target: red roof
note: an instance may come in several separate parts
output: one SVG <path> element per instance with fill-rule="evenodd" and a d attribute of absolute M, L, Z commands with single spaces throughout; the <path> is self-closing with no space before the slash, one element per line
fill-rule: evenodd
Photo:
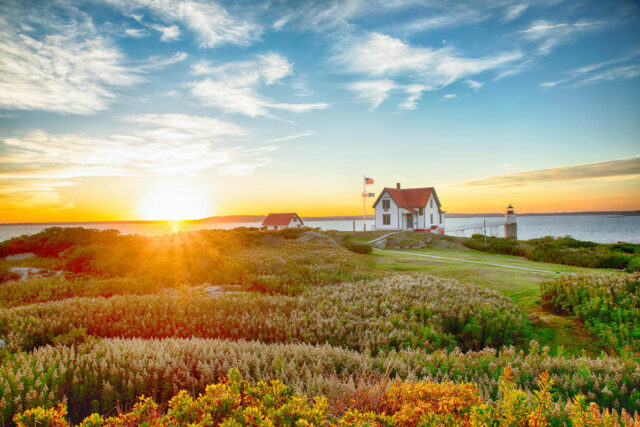
<path fill-rule="evenodd" d="M 403 189 L 387 188 L 385 187 L 381 193 L 381 196 L 386 191 L 398 206 L 415 213 L 415 209 L 413 208 L 425 207 L 432 193 L 433 193 L 438 207 L 440 207 L 440 203 L 433 187 Z M 373 206 L 374 206 L 378 203 L 377 199 Z"/>
<path fill-rule="evenodd" d="M 302 221 L 296 213 L 270 213 L 265 219 L 262 224 L 262 226 L 286 226 L 290 224 L 294 217 L 297 217 L 302 225 Z"/>

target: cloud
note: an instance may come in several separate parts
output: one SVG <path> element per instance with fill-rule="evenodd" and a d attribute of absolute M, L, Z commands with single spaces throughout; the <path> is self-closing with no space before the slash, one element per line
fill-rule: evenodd
<path fill-rule="evenodd" d="M 402 24 L 401 31 L 407 34 L 418 33 L 446 27 L 450 27 L 457 26 L 474 24 L 486 20 L 491 16 L 488 11 L 465 6 L 454 6 L 450 8 L 444 14 L 437 14 L 431 13 L 426 17 L 420 18 L 408 23 Z"/>
<path fill-rule="evenodd" d="M 371 33 L 366 37 L 345 41 L 338 48 L 338 53 L 334 59 L 343 66 L 347 72 L 362 74 L 373 77 L 386 77 L 386 79 L 363 81 L 352 84 L 349 89 L 357 93 L 359 98 L 370 99 L 373 110 L 385 100 L 392 89 L 403 88 L 410 93 L 409 99 L 401 105 L 405 107 L 415 108 L 415 103 L 423 91 L 439 90 L 459 80 L 493 69 L 498 69 L 522 57 L 521 52 L 507 52 L 476 58 L 468 58 L 459 54 L 449 47 L 444 47 L 436 49 L 411 46 L 398 39 L 379 33 Z M 413 81 L 410 85 L 397 83 L 390 77 L 409 79 Z"/>
<path fill-rule="evenodd" d="M 370 111 L 375 110 L 388 96 L 390 91 L 397 87 L 395 83 L 391 80 L 385 79 L 387 80 L 375 80 L 361 81 L 353 83 L 348 86 L 348 89 L 356 93 L 357 97 L 367 101 L 371 104 Z"/>
<path fill-rule="evenodd" d="M 150 26 L 157 31 L 162 33 L 161 37 L 161 41 L 168 42 L 178 40 L 180 35 L 180 28 L 176 25 L 167 26 L 157 25 Z"/>
<path fill-rule="evenodd" d="M 61 187 L 74 185 L 80 180 L 87 177 L 138 176 L 204 176 L 219 174 L 247 174 L 270 161 L 265 155 L 277 148 L 272 146 L 245 147 L 239 144 L 249 136 L 246 130 L 231 123 L 208 117 L 192 116 L 181 114 L 148 114 L 123 117 L 136 128 L 129 132 L 112 134 L 108 137 L 96 137 L 73 134 L 52 134 L 41 131 L 32 131 L 20 137 L 5 138 L 0 141 L 0 200 L 18 195 L 30 205 L 49 205 L 62 203 L 56 190 Z"/>
<path fill-rule="evenodd" d="M 622 66 L 616 67 L 594 74 L 587 78 L 577 83 L 576 82 L 576 86 L 581 85 L 585 85 L 593 83 L 599 81 L 608 81 L 626 79 L 631 79 L 636 77 L 640 75 L 640 64 L 636 65 Z"/>
<path fill-rule="evenodd" d="M 543 55 L 549 55 L 557 46 L 569 43 L 575 40 L 579 35 L 594 31 L 602 28 L 607 24 L 603 21 L 591 21 L 583 20 L 572 23 L 561 23 L 545 20 L 537 20 L 528 28 L 520 32 L 527 40 L 539 43 L 537 50 L 538 54 Z"/>
<path fill-rule="evenodd" d="M 128 27 L 125 31 L 125 35 L 129 37 L 136 38 L 143 38 L 148 36 L 150 34 L 145 29 L 129 28 Z"/>
<path fill-rule="evenodd" d="M 53 210 L 68 209 L 72 208 L 75 204 L 65 202 L 57 190 L 74 184 L 70 182 L 60 181 L 55 181 L 44 179 L 32 179 L 28 181 L 15 179 L 3 179 L 0 183 L 0 212 L 6 215 L 15 212 L 20 212 L 26 209 L 42 209 Z"/>
<path fill-rule="evenodd" d="M 83 20 L 79 17 L 63 24 L 38 20 L 37 25 L 44 28 L 38 37 L 27 30 L 31 27 L 25 24 L 31 19 L 20 13 L 13 12 L 0 17 L 0 107 L 10 109 L 43 110 L 77 114 L 88 114 L 107 109 L 119 89 L 132 85 L 142 80 L 136 71 L 127 65 L 123 54 L 109 40 L 97 35 L 91 22 Z"/>
<path fill-rule="evenodd" d="M 455 94 L 447 94 L 443 95 L 443 98 L 446 99 L 452 99 L 457 98 L 457 95 Z"/>
<path fill-rule="evenodd" d="M 626 158 L 547 169 L 519 172 L 471 180 L 460 184 L 466 186 L 498 186 L 507 187 L 550 182 L 603 178 L 623 177 L 634 176 L 640 176 L 640 156 L 636 156 Z"/>
<path fill-rule="evenodd" d="M 608 81 L 622 79 L 630 79 L 638 76 L 638 64 L 623 66 L 611 67 L 614 65 L 630 61 L 640 56 L 640 49 L 636 49 L 629 54 L 609 60 L 580 67 L 575 68 L 565 73 L 565 76 L 557 80 L 544 82 L 539 85 L 545 89 L 549 89 L 560 85 L 572 83 L 573 87 L 581 86 L 599 81 Z"/>
<path fill-rule="evenodd" d="M 185 0 L 178 2 L 167 0 L 105 0 L 131 16 L 136 10 L 145 9 L 151 12 L 154 18 L 165 23 L 178 23 L 195 33 L 202 47 L 212 48 L 227 44 L 238 45 L 247 45 L 258 39 L 262 31 L 261 26 L 255 22 L 233 15 L 224 7 L 218 3 L 193 0 Z M 156 25 L 152 28 L 162 32 L 161 40 L 166 41 L 175 40 L 179 35 L 179 27 L 172 25 L 167 27 Z"/>
<path fill-rule="evenodd" d="M 525 12 L 529 5 L 525 3 L 520 3 L 516 4 L 510 6 L 505 9 L 504 14 L 504 21 L 511 21 L 521 16 Z"/>
<path fill-rule="evenodd" d="M 196 63 L 192 68 L 193 75 L 207 75 L 206 79 L 190 82 L 191 94 L 199 100 L 204 105 L 215 107 L 233 113 L 240 113 L 251 117 L 264 116 L 272 116 L 270 109 L 282 110 L 299 113 L 317 109 L 329 108 L 327 103 L 310 103 L 302 104 L 278 103 L 265 98 L 258 93 L 258 88 L 262 85 L 273 85 L 280 82 L 284 78 L 293 74 L 293 66 L 285 57 L 273 52 L 264 55 L 257 55 L 255 59 L 250 61 L 233 62 L 214 67 L 207 62 Z"/>
<path fill-rule="evenodd" d="M 476 91 L 477 91 L 484 86 L 484 83 L 470 79 L 466 79 L 465 82 L 470 88 Z"/>
<path fill-rule="evenodd" d="M 187 59 L 189 55 L 184 52 L 178 52 L 169 57 L 163 56 L 152 56 L 147 59 L 142 67 L 143 70 L 148 71 L 154 70 L 153 71 L 162 69 L 174 64 L 182 62 Z"/>
<path fill-rule="evenodd" d="M 73 134 L 57 135 L 35 130 L 23 136 L 0 140 L 0 210 L 4 213 L 19 212 L 29 208 L 46 209 L 64 209 L 72 207 L 58 191 L 62 188 L 75 185 L 89 177 L 178 176 L 247 175 L 270 163 L 269 154 L 278 148 L 272 144 L 262 144 L 252 147 L 245 144 L 251 137 L 245 129 L 228 122 L 208 117 L 190 116 L 182 114 L 147 114 L 122 117 L 126 123 L 135 126 L 135 130 L 112 134 L 107 137 L 96 137 Z M 280 141 L 306 136 L 311 132 L 305 132 L 300 134 L 279 138 Z"/>
<path fill-rule="evenodd" d="M 314 131 L 305 131 L 300 133 L 286 136 L 282 137 L 274 138 L 264 141 L 267 143 L 280 142 L 292 140 L 310 136 L 314 135 Z"/>

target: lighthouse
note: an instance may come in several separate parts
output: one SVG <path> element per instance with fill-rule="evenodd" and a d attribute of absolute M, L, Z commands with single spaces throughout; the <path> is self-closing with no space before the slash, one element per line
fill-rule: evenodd
<path fill-rule="evenodd" d="M 506 239 L 510 239 L 517 240 L 517 228 L 516 217 L 513 206 L 510 204 L 507 209 L 505 216 L 505 220 L 504 233 Z"/>

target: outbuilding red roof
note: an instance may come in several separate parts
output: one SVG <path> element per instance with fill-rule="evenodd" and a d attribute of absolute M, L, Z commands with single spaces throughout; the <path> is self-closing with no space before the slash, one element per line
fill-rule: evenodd
<path fill-rule="evenodd" d="M 406 209 L 414 213 L 416 212 L 414 208 L 425 207 L 432 193 L 434 193 L 434 197 L 439 208 L 440 207 L 440 203 L 433 187 L 432 187 L 402 189 L 388 188 L 386 186 L 380 194 L 380 197 L 386 191 L 398 206 Z M 379 198 L 374 204 L 374 208 L 378 202 Z"/>
<path fill-rule="evenodd" d="M 294 217 L 297 217 L 302 225 L 302 221 L 296 213 L 270 213 L 265 219 L 262 224 L 262 226 L 285 226 L 289 225 Z"/>

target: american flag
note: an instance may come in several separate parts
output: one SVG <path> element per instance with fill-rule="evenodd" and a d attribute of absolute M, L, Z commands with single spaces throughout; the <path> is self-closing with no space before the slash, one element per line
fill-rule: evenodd
<path fill-rule="evenodd" d="M 369 178 L 365 177 L 365 184 L 369 185 L 370 184 L 374 184 L 374 180 L 373 178 Z"/>

